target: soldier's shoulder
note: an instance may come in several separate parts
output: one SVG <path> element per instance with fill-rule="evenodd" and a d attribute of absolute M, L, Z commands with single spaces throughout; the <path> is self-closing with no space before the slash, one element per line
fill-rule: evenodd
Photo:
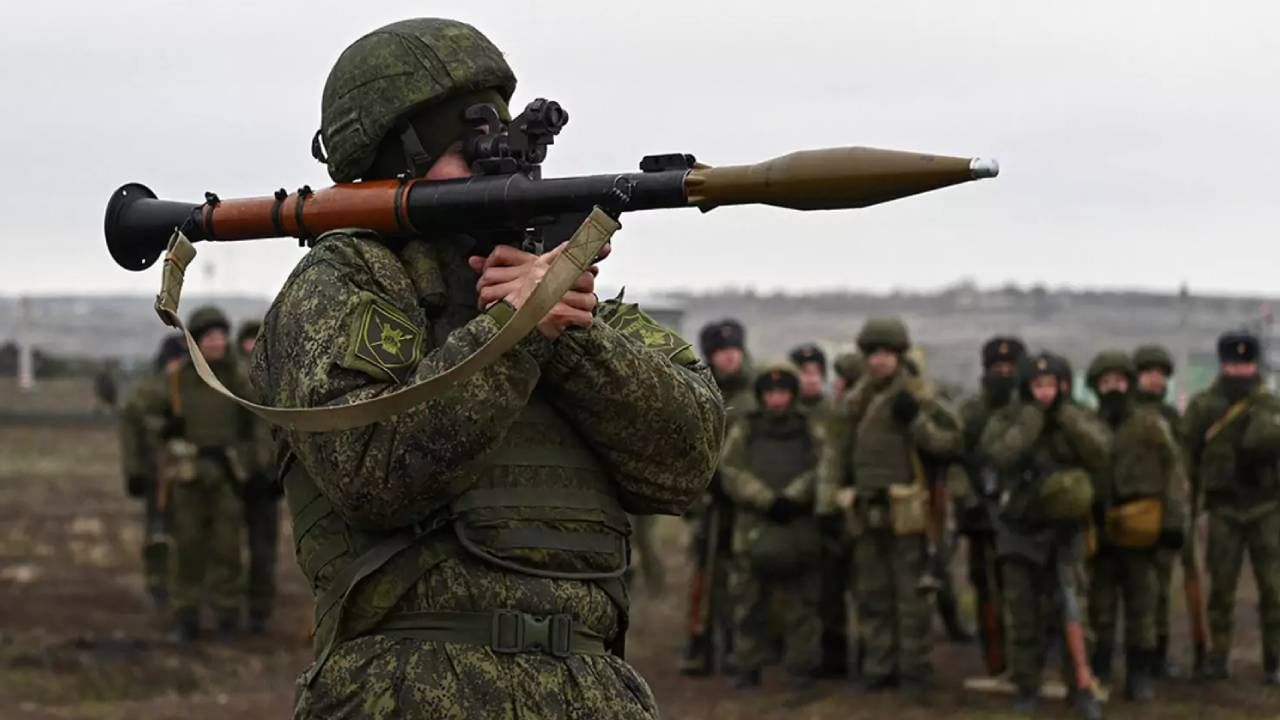
<path fill-rule="evenodd" d="M 1140 406 L 1135 409 L 1128 423 L 1136 437 L 1149 442 L 1173 442 L 1172 427 L 1158 406 Z"/>
<path fill-rule="evenodd" d="M 597 319 L 648 349 L 660 353 L 676 364 L 691 367 L 700 365 L 701 361 L 691 344 L 674 331 L 658 322 L 637 303 L 624 302 L 620 293 L 619 296 L 600 303 L 597 313 Z"/>

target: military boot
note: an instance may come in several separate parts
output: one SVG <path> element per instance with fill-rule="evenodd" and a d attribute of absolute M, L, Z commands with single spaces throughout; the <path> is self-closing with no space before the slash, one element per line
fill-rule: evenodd
<path fill-rule="evenodd" d="M 1124 695 L 1127 700 L 1135 702 L 1148 702 L 1152 700 L 1154 695 L 1149 676 L 1149 668 L 1152 663 L 1150 658 L 1155 654 L 1138 648 L 1129 648 L 1126 652 L 1126 671 Z"/>
<path fill-rule="evenodd" d="M 822 657 L 818 670 L 818 676 L 828 678 L 847 677 L 849 669 L 848 655 L 849 651 L 847 635 L 835 633 L 824 633 L 821 642 Z"/>
<path fill-rule="evenodd" d="M 1152 658 L 1151 674 L 1154 678 L 1165 679 L 1177 679 L 1181 674 L 1180 668 L 1169 658 L 1168 649 L 1169 636 L 1162 636 L 1157 639 L 1157 645 Z"/>
<path fill-rule="evenodd" d="M 1271 686 L 1280 686 L 1280 657 L 1273 653 L 1266 653 L 1264 656 L 1264 684 Z"/>
<path fill-rule="evenodd" d="M 239 612 L 235 610 L 224 610 L 219 613 L 217 624 L 217 637 L 219 641 L 226 642 L 230 642 L 235 640 L 239 633 Z"/>
<path fill-rule="evenodd" d="M 1094 676 L 1097 682 L 1105 686 L 1110 685 L 1111 679 L 1114 649 L 1111 643 L 1100 638 L 1096 643 L 1090 658 L 1090 665 Z"/>
<path fill-rule="evenodd" d="M 689 637 L 685 644 L 679 667 L 680 674 L 698 677 L 710 675 L 712 671 L 712 644 L 710 636 L 707 632 Z"/>
<path fill-rule="evenodd" d="M 1039 688 L 1018 688 L 1015 695 L 1015 699 L 1012 708 L 1013 713 L 1020 715 L 1031 716 L 1035 716 L 1038 706 L 1040 697 Z"/>
<path fill-rule="evenodd" d="M 197 608 L 185 607 L 176 610 L 174 614 L 174 623 L 168 637 L 173 642 L 183 644 L 191 644 L 200 638 L 199 616 Z"/>
<path fill-rule="evenodd" d="M 267 617 L 265 612 L 253 610 L 249 612 L 247 627 L 249 634 L 257 636 L 265 635 L 267 627 Z"/>
<path fill-rule="evenodd" d="M 761 672 L 758 668 L 741 672 L 735 675 L 732 685 L 735 690 L 746 690 L 760 687 L 761 683 Z"/>
<path fill-rule="evenodd" d="M 1229 679 L 1230 675 L 1227 658 L 1225 654 L 1216 652 L 1210 654 L 1205 660 L 1201 679 L 1208 681 L 1224 681 Z"/>
<path fill-rule="evenodd" d="M 1095 693 L 1090 691 L 1079 691 L 1074 694 L 1074 705 L 1079 713 L 1079 716 L 1085 720 L 1103 720 L 1104 717 L 1101 705 Z"/>

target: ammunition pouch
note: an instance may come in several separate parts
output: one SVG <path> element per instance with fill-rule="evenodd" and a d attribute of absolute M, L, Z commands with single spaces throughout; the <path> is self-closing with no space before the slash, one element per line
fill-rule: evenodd
<path fill-rule="evenodd" d="M 1040 489 L 1039 496 L 1043 517 L 1050 522 L 1083 522 L 1089 518 L 1094 496 L 1092 481 L 1088 473 L 1082 469 L 1072 468 L 1063 470 L 1057 470 L 1046 477 Z"/>
<path fill-rule="evenodd" d="M 923 482 L 916 482 L 909 485 L 897 484 L 888 487 L 889 512 L 890 526 L 894 534 L 899 536 L 923 534 L 927 532 L 929 523 L 929 494 L 928 489 Z"/>
<path fill-rule="evenodd" d="M 1157 498 L 1145 498 L 1128 502 L 1108 510 L 1105 519 L 1105 537 L 1107 542 L 1118 547 L 1132 549 L 1142 549 L 1154 547 L 1159 540 L 1163 524 L 1163 503 Z"/>
<path fill-rule="evenodd" d="M 763 517 L 759 518 L 747 535 L 746 559 L 752 569 L 763 576 L 782 577 L 798 574 L 806 569 L 816 567 L 822 552 L 823 540 L 817 516 L 807 515 L 783 523 L 775 522 Z"/>
<path fill-rule="evenodd" d="M 892 527 L 891 514 L 887 494 L 882 491 L 872 493 L 858 493 L 854 499 L 853 510 L 851 514 L 851 533 L 856 537 L 868 530 L 884 530 Z"/>

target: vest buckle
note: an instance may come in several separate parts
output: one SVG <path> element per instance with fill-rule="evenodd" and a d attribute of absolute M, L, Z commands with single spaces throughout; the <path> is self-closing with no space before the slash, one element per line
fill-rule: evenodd
<path fill-rule="evenodd" d="M 493 652 L 503 654 L 516 654 L 528 652 L 543 652 L 558 658 L 567 658 L 571 653 L 571 642 L 573 634 L 573 618 L 567 614 L 559 614 L 548 616 L 539 616 L 511 610 L 499 610 L 492 613 L 490 648 Z"/>

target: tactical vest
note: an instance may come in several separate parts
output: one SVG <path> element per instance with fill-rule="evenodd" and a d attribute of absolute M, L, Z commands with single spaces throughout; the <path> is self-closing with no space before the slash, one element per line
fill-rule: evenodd
<path fill-rule="evenodd" d="M 185 439 L 198 447 L 223 447 L 230 446 L 245 439 L 244 424 L 247 420 L 245 412 L 235 403 L 223 397 L 206 385 L 198 376 L 190 363 L 184 363 L 177 371 L 177 389 L 185 430 Z M 232 378 L 237 369 L 230 361 L 212 364 L 212 368 L 223 382 L 234 387 L 238 387 Z M 171 407 L 174 401 L 170 398 Z"/>
<path fill-rule="evenodd" d="M 1164 496 L 1169 479 L 1158 450 L 1153 447 L 1153 442 L 1163 438 L 1173 443 L 1172 436 L 1158 410 L 1154 408 L 1135 408 L 1130 416 L 1124 420 L 1117 429 L 1115 437 L 1109 487 L 1104 489 L 1104 498 L 1113 505 L 1143 498 L 1159 498 Z"/>
<path fill-rule="evenodd" d="M 352 528 L 344 522 L 298 462 L 288 463 L 283 483 L 294 526 L 295 548 L 300 566 L 316 593 L 315 662 L 304 676 L 306 683 L 317 676 L 335 643 L 375 631 L 404 594 L 443 560 L 469 555 L 506 570 L 535 577 L 595 581 L 619 609 L 619 639 L 626 628 L 627 600 L 621 577 L 628 565 L 630 525 L 608 473 L 576 431 L 553 407 L 535 395 L 507 433 L 502 444 L 480 460 L 473 469 L 474 485 L 429 519 L 413 527 L 380 534 Z"/>
<path fill-rule="evenodd" d="M 854 480 L 860 493 L 877 493 L 885 491 L 893 484 L 909 483 L 914 479 L 910 458 L 911 444 L 906 432 L 893 417 L 891 409 L 892 399 L 899 385 L 895 382 L 871 400 L 864 416 L 858 426 L 854 442 L 852 462 Z"/>
<path fill-rule="evenodd" d="M 781 493 L 791 481 L 801 474 L 814 468 L 812 439 L 805 419 L 799 415 L 788 416 L 785 424 L 776 423 L 761 413 L 751 417 L 752 426 L 748 446 L 748 462 L 751 472 L 775 492 Z"/>

